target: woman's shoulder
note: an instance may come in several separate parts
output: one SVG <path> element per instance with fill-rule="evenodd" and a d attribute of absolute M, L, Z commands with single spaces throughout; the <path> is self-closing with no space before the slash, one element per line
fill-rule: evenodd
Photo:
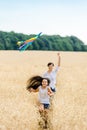
<path fill-rule="evenodd" d="M 56 72 L 61 68 L 58 66 L 56 66 L 54 70 L 54 72 Z"/>

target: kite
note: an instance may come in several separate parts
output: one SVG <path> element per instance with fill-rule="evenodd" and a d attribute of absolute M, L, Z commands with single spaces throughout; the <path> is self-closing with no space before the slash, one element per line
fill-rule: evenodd
<path fill-rule="evenodd" d="M 40 36 L 42 32 L 39 33 L 39 34 L 34 37 L 29 39 L 25 41 L 18 41 L 17 44 L 19 46 L 19 50 L 22 51 L 26 50 L 33 42 L 34 41 Z"/>

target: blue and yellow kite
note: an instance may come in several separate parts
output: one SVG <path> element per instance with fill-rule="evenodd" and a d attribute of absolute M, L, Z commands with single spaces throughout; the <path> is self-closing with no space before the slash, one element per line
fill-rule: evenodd
<path fill-rule="evenodd" d="M 40 36 L 42 32 L 39 33 L 39 34 L 34 37 L 29 39 L 25 41 L 18 41 L 17 44 L 19 46 L 19 50 L 22 51 L 26 50 L 33 42 L 34 41 Z"/>

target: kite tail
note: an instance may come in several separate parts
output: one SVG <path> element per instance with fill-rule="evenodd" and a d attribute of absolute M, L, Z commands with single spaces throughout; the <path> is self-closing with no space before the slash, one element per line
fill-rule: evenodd
<path fill-rule="evenodd" d="M 30 44 L 30 42 L 26 44 L 23 44 L 25 45 L 18 49 L 21 51 L 23 51 L 27 49 L 32 43 L 32 41 Z"/>

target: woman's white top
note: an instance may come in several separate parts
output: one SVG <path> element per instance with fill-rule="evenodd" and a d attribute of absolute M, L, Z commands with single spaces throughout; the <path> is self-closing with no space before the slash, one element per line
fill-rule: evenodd
<path fill-rule="evenodd" d="M 40 103 L 46 104 L 50 104 L 50 100 L 49 102 L 50 98 L 49 100 L 50 96 L 48 94 L 48 90 L 49 86 L 45 87 L 47 88 L 42 88 L 42 86 L 39 86 L 39 99 Z"/>
<path fill-rule="evenodd" d="M 57 73 L 59 69 L 58 65 L 54 70 L 49 73 L 48 72 L 48 71 L 43 74 L 44 79 L 45 78 L 49 78 L 50 80 L 50 84 L 49 85 L 53 90 L 56 86 L 56 79 Z"/>

